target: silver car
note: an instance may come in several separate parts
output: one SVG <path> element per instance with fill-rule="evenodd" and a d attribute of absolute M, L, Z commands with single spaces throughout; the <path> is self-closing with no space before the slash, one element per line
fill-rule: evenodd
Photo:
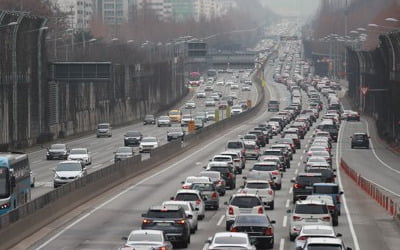
<path fill-rule="evenodd" d="M 127 247 L 131 247 L 134 249 L 162 249 L 169 250 L 173 249 L 172 243 L 168 241 L 166 236 L 164 232 L 160 230 L 135 230 L 130 233 L 128 237 L 123 237 L 126 241 L 125 246 Z"/>
<path fill-rule="evenodd" d="M 81 161 L 73 160 L 69 160 L 67 161 L 63 161 L 59 163 L 58 163 L 57 167 L 53 169 L 54 173 L 54 188 L 73 181 L 77 179 L 87 175 L 87 172 L 85 167 L 82 163 Z"/>
<path fill-rule="evenodd" d="M 112 128 L 110 124 L 111 123 L 101 123 L 97 125 L 97 127 L 96 134 L 97 138 L 105 136 L 106 137 L 111 137 L 112 135 Z"/>
<path fill-rule="evenodd" d="M 207 208 L 211 208 L 218 211 L 219 207 L 219 194 L 217 190 L 215 185 L 211 182 L 207 182 L 209 183 L 192 183 L 192 189 L 198 190 L 201 192 L 205 199 L 205 206 L 207 210 Z"/>
<path fill-rule="evenodd" d="M 169 116 L 160 116 L 161 117 L 158 117 L 157 121 L 157 125 L 158 127 L 165 126 L 169 126 L 170 128 L 171 124 L 171 121 Z"/>
<path fill-rule="evenodd" d="M 247 233 L 235 232 L 217 232 L 214 236 L 209 238 L 206 243 L 209 243 L 208 250 L 231 249 L 256 250 L 255 246 L 251 244 L 249 237 Z"/>

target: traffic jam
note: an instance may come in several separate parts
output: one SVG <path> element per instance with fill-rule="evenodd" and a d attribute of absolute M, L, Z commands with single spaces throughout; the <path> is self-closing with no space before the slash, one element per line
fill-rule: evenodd
<path fill-rule="evenodd" d="M 283 195 L 282 187 L 289 188 L 290 199 L 286 205 L 285 224 L 287 232 L 286 238 L 293 243 L 296 249 L 349 249 L 336 228 L 342 222 L 342 190 L 336 179 L 336 171 L 333 161 L 341 121 L 349 116 L 360 116 L 350 112 L 344 115 L 338 96 L 339 85 L 327 78 L 315 76 L 309 73 L 304 77 L 299 77 L 300 69 L 304 76 L 306 62 L 300 61 L 298 52 L 286 52 L 277 59 L 274 77 L 275 84 L 286 87 L 290 101 L 282 103 L 278 100 L 270 100 L 267 107 L 269 116 L 244 134 L 238 134 L 236 139 L 227 140 L 224 148 L 212 155 L 207 163 L 197 175 L 187 176 L 181 183 L 181 188 L 166 201 L 150 207 L 142 215 L 141 229 L 132 231 L 128 237 L 124 237 L 125 245 L 122 249 L 141 249 L 152 242 L 154 249 L 190 248 L 191 236 L 195 234 L 199 226 L 210 210 L 225 210 L 217 225 L 221 224 L 221 231 L 209 236 L 204 242 L 204 249 L 289 249 L 277 244 L 275 231 L 281 227 L 271 214 L 276 208 L 276 198 Z M 298 51 L 300 46 L 297 42 L 291 42 L 289 51 Z M 288 180 L 285 176 L 290 170 L 295 176 Z M 295 77 L 289 77 L 294 70 Z M 295 163 L 294 158 L 301 160 Z"/>

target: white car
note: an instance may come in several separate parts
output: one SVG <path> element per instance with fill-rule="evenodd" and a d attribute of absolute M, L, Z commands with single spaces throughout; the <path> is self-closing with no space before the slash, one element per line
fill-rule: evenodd
<path fill-rule="evenodd" d="M 197 92 L 196 94 L 196 98 L 206 98 L 206 93 L 202 91 L 201 92 Z"/>
<path fill-rule="evenodd" d="M 129 247 L 129 249 L 162 249 L 169 250 L 173 249 L 173 247 L 172 243 L 167 240 L 163 231 L 159 230 L 135 230 L 130 233 L 128 237 L 124 238 L 126 240 L 125 247 Z"/>
<path fill-rule="evenodd" d="M 273 181 L 277 190 L 280 190 L 282 187 L 282 174 L 280 171 L 280 165 L 275 161 L 261 161 L 263 162 L 258 162 L 254 164 L 250 171 L 269 172 L 273 177 Z"/>
<path fill-rule="evenodd" d="M 68 156 L 68 160 L 76 160 L 81 161 L 86 165 L 90 165 L 92 162 L 91 154 L 89 150 L 86 148 L 74 148 L 72 149 L 71 149 L 69 154 Z"/>
<path fill-rule="evenodd" d="M 196 107 L 196 103 L 192 101 L 188 101 L 190 102 L 186 102 L 185 107 L 185 109 L 195 109 Z"/>
<path fill-rule="evenodd" d="M 149 152 L 153 149 L 157 148 L 159 145 L 159 140 L 155 137 L 143 137 L 143 138 L 140 143 L 139 148 L 139 152 L 141 153 L 145 152 Z"/>
<path fill-rule="evenodd" d="M 302 227 L 306 225 L 325 225 L 332 226 L 332 218 L 328 208 L 325 202 L 313 200 L 298 200 L 294 206 L 293 210 L 288 210 L 288 212 L 292 214 L 289 217 L 289 238 L 293 242 L 300 232 Z"/>
<path fill-rule="evenodd" d="M 201 176 L 188 176 L 185 181 L 182 181 L 182 188 L 185 189 L 191 189 L 192 185 L 192 183 L 207 183 L 211 182 L 211 179 L 209 177 Z"/>
<path fill-rule="evenodd" d="M 162 206 L 173 205 L 181 206 L 185 211 L 185 212 L 189 219 L 190 228 L 190 232 L 193 234 L 197 231 L 198 227 L 198 213 L 193 205 L 188 201 L 174 201 L 170 200 L 172 201 L 164 201 L 162 205 Z"/>
<path fill-rule="evenodd" d="M 243 111 L 242 106 L 238 105 L 233 105 L 235 106 L 232 106 L 231 110 L 231 114 L 232 116 L 235 115 L 241 114 Z"/>
<path fill-rule="evenodd" d="M 307 240 L 303 249 L 303 250 L 320 249 L 335 249 L 348 250 L 352 250 L 352 248 L 348 247 L 345 246 L 343 240 L 340 238 L 335 238 L 323 237 L 317 238 L 311 238 L 307 239 Z"/>
<path fill-rule="evenodd" d="M 228 206 L 225 214 L 226 226 L 226 230 L 230 230 L 230 229 L 234 222 L 237 215 L 244 214 L 265 214 L 263 203 L 261 199 L 258 195 L 252 194 L 234 194 L 231 198 L 229 202 L 224 203 Z"/>
<path fill-rule="evenodd" d="M 171 199 L 179 201 L 189 201 L 198 212 L 198 218 L 199 220 L 203 220 L 205 216 L 205 205 L 204 198 L 200 191 L 196 190 L 188 189 L 180 189 L 182 190 L 178 190 L 175 196 L 176 197 L 171 197 Z"/>
<path fill-rule="evenodd" d="M 181 121 L 181 125 L 182 127 L 184 126 L 188 126 L 188 125 L 190 121 L 194 121 L 194 119 L 192 115 L 190 114 L 183 114 L 182 117 Z"/>
<path fill-rule="evenodd" d="M 251 91 L 251 90 L 250 86 L 249 86 L 243 85 L 245 86 L 242 86 L 241 90 L 244 91 Z"/>
<path fill-rule="evenodd" d="M 207 100 L 206 98 L 205 105 L 207 107 L 212 107 L 210 106 L 215 107 L 216 103 L 214 99 L 210 98 L 208 98 Z"/>
<path fill-rule="evenodd" d="M 247 182 L 246 180 L 246 185 L 242 187 L 242 189 L 241 193 L 246 194 L 254 194 L 258 195 L 261 199 L 264 205 L 268 207 L 272 210 L 274 209 L 274 203 L 275 193 L 269 182 L 270 181 L 260 180 L 248 180 Z"/>
<path fill-rule="evenodd" d="M 77 179 L 87 175 L 87 172 L 85 167 L 82 163 L 81 161 L 71 160 L 66 160 L 68 161 L 63 161 L 59 163 L 58 164 L 53 170 L 54 172 L 54 178 L 53 180 L 54 188 L 73 181 Z"/>
<path fill-rule="evenodd" d="M 304 226 L 303 226 L 300 232 L 295 241 L 296 249 L 299 248 L 303 248 L 307 239 L 309 238 L 320 237 L 325 237 L 334 238 L 339 237 L 342 235 L 340 234 L 336 234 L 334 229 L 332 226 L 322 225 L 306 225 Z"/>
<path fill-rule="evenodd" d="M 231 249 L 253 250 L 257 249 L 251 243 L 249 237 L 247 233 L 235 232 L 219 232 L 214 235 L 214 237 L 211 237 L 205 242 L 209 244 L 209 245 L 207 249 L 210 250 Z"/>

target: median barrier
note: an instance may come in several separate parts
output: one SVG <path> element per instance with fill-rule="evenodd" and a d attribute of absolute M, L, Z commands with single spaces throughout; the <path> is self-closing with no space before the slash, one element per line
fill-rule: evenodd
<path fill-rule="evenodd" d="M 0 217 L 0 236 L 1 240 L 0 245 L 0 249 L 8 249 L 39 230 L 58 218 L 62 216 L 88 201 L 122 183 L 149 170 L 186 151 L 200 142 L 230 129 L 239 123 L 244 122 L 251 118 L 265 107 L 265 95 L 264 90 L 261 86 L 260 82 L 257 78 L 257 71 L 253 76 L 253 81 L 257 83 L 258 92 L 261 97 L 253 107 L 239 115 L 227 118 L 195 132 L 196 133 L 186 135 L 183 143 L 180 141 L 174 141 L 163 145 L 153 151 L 149 159 L 141 161 L 141 155 L 136 155 L 132 158 L 119 162 L 115 163 L 91 173 L 86 176 L 51 191 L 5 214 Z"/>

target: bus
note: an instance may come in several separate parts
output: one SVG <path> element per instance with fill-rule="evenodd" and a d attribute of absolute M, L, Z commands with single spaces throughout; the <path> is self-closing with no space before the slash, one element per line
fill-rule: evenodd
<path fill-rule="evenodd" d="M 28 157 L 28 155 L 24 153 L 14 152 L 0 152 L 0 215 L 6 213 L 11 210 L 26 203 L 30 200 L 31 196 L 31 172 Z"/>
<path fill-rule="evenodd" d="M 209 69 L 207 72 L 207 77 L 210 78 L 212 77 L 214 80 L 214 82 L 217 78 L 217 70 L 215 69 Z"/>
<path fill-rule="evenodd" d="M 192 86 L 200 86 L 200 82 L 201 74 L 198 72 L 191 72 L 189 76 L 189 84 Z"/>

